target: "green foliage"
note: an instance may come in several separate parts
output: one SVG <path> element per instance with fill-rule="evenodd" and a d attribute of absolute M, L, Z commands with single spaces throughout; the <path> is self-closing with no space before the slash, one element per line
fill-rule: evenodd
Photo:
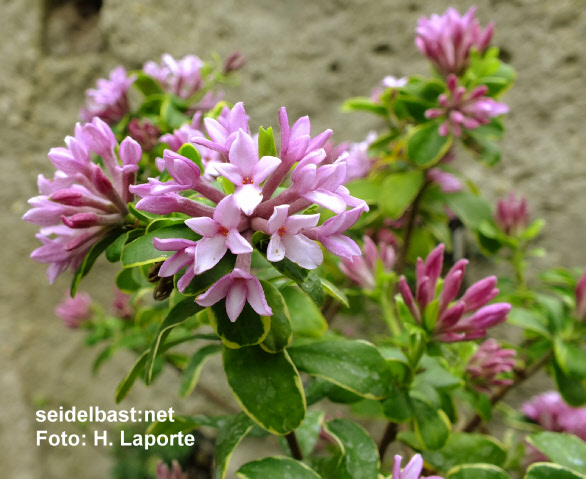
<path fill-rule="evenodd" d="M 322 479 L 317 473 L 301 462 L 290 458 L 282 457 L 269 457 L 248 463 L 241 467 L 236 473 L 238 477 L 245 479 L 260 479 L 273 478 L 288 479 Z"/>
<path fill-rule="evenodd" d="M 378 206 L 382 214 L 391 219 L 399 219 L 413 202 L 423 186 L 425 175 L 423 171 L 407 171 L 391 174 L 383 181 L 378 198 Z"/>
<path fill-rule="evenodd" d="M 439 122 L 430 122 L 428 123 L 414 127 L 409 133 L 407 140 L 407 156 L 417 167 L 427 169 L 431 167 L 441 160 L 446 155 L 452 144 L 452 135 L 441 136 L 439 132 Z"/>
<path fill-rule="evenodd" d="M 586 475 L 586 443 L 581 439 L 572 435 L 545 431 L 530 435 L 527 441 L 534 446 L 544 454 L 552 461 L 559 465 L 570 468 L 577 472 Z"/>

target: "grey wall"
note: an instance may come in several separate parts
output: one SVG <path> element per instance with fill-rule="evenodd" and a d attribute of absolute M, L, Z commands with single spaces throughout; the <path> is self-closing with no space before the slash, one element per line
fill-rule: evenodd
<path fill-rule="evenodd" d="M 166 52 L 178 57 L 191 52 L 208 59 L 213 50 L 224 56 L 237 49 L 249 57 L 239 87 L 229 92 L 229 100 L 243 100 L 255 124 L 276 125 L 277 108 L 286 105 L 292 118 L 309 113 L 316 132 L 333 127 L 336 140 L 359 140 L 376 124 L 369 116 L 341 114 L 338 107 L 345 97 L 366 94 L 384 76 L 427 72 L 427 65 L 414 46 L 413 31 L 419 16 L 443 11 L 450 3 L 463 11 L 472 4 L 466 1 L 380 0 L 262 0 L 256 1 L 210 0 L 105 0 L 101 10 L 92 9 L 93 0 L 65 3 L 54 0 L 0 0 L 0 155 L 4 173 L 0 178 L 0 220 L 3 234 L 0 317 L 0 462 L 5 478 L 105 477 L 109 451 L 90 447 L 71 449 L 35 447 L 33 437 L 38 426 L 33 420 L 36 404 L 113 407 L 113 390 L 131 363 L 131 357 L 122 355 L 90 381 L 88 369 L 96 352 L 83 347 L 79 335 L 66 331 L 52 313 L 53 306 L 60 300 L 70 278 L 63 278 L 49 288 L 43 268 L 27 258 L 36 245 L 35 228 L 18 220 L 27 208 L 26 199 L 36 194 L 36 175 L 53 170 L 45 154 L 53 146 L 61 146 L 64 136 L 71 133 L 85 90 L 118 63 L 134 69 Z M 490 195 L 502 194 L 512 187 L 528 196 L 531 209 L 549 223 L 540 243 L 552 252 L 549 260 L 567 265 L 586 265 L 583 245 L 586 162 L 584 128 L 586 106 L 585 79 L 586 2 L 582 0 L 478 0 L 481 22 L 496 21 L 495 43 L 504 49 L 518 72 L 518 82 L 505 98 L 510 107 L 502 164 L 488 172 L 474 164 L 465 167 Z M 202 394 L 182 406 L 174 399 L 177 381 L 171 374 L 163 377 L 154 394 L 139 385 L 133 392 L 124 407 L 168 407 L 171 403 L 188 412 L 224 411 L 234 406 L 215 406 L 215 400 Z M 100 299 L 107 300 L 114 271 L 101 265 L 98 276 L 82 286 Z M 214 391 L 214 377 L 209 374 L 203 384 Z"/>

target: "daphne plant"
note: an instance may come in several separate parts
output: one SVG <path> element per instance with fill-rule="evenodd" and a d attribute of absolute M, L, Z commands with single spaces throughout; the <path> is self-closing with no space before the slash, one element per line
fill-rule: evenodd
<path fill-rule="evenodd" d="M 508 107 L 500 99 L 516 78 L 513 69 L 500 60 L 497 47 L 491 47 L 493 24 L 482 27 L 473 7 L 463 16 L 453 9 L 419 20 L 415 45 L 431 63 L 431 76 L 385 77 L 368 96 L 348 100 L 343 108 L 370 112 L 385 121 L 381 132 L 371 132 L 364 141 L 333 143 L 331 129 L 315 134 L 306 115 L 291 123 L 285 106 L 277 112 L 279 132 L 261 126 L 256 134 L 242 102 L 224 102 L 218 89 L 243 64 L 239 54 L 211 65 L 192 55 L 177 60 L 168 55 L 131 73 L 120 66 L 88 92 L 86 107 L 65 147 L 52 148 L 48 156 L 57 170 L 52 180 L 39 176 L 39 191 L 24 219 L 41 227 L 38 237 L 43 244 L 31 256 L 48 267 L 50 283 L 68 269 L 75 271 L 70 294 L 55 311 L 69 328 L 86 331 L 86 343 L 104 345 L 95 362 L 95 370 L 120 348 L 132 351 L 137 359 L 114 394 L 122 402 L 137 379 L 151 385 L 166 365 L 180 374 L 178 396 L 193 394 L 206 360 L 221 353 L 227 383 L 242 411 L 229 416 L 181 415 L 181 420 L 150 424 L 148 434 L 170 436 L 206 426 L 218 429 L 214 477 L 226 478 L 231 453 L 247 435 L 275 436 L 285 455 L 252 458 L 235 473 L 244 478 L 288 477 L 322 479 L 475 479 L 479 477 L 541 479 L 561 472 L 569 479 L 584 477 L 586 471 L 575 457 L 585 457 L 582 430 L 567 417 L 579 417 L 586 398 L 585 342 L 586 280 L 579 272 L 556 268 L 530 278 L 527 265 L 544 251 L 531 247 L 544 221 L 529 221 L 529 201 L 513 196 L 493 207 L 459 168 L 471 156 L 490 166 L 500 160 L 499 144 Z M 102 310 L 76 288 L 101 255 L 120 266 L 111 314 Z M 507 394 L 542 369 L 553 377 L 563 406 L 538 399 L 517 411 L 504 405 Z M 507 258 L 512 279 L 502 271 L 472 282 L 467 276 L 468 254 Z M 499 405 L 518 437 L 502 443 L 489 434 L 492 412 Z M 522 343 L 503 343 L 492 337 L 505 323 L 522 329 Z M 156 467 L 158 478 L 184 478 L 185 474 L 177 462 Z M 366 415 L 385 428 L 378 440 L 355 420 Z M 406 458 L 385 459 L 392 443 L 401 444 Z M 343 417 L 328 417 L 333 402 L 347 405 Z M 524 440 L 522 428 L 545 429 Z M 142 93 L 135 106 L 130 87 Z M 538 457 L 546 462 L 524 467 Z M 461 237 L 472 239 L 465 249 Z"/>

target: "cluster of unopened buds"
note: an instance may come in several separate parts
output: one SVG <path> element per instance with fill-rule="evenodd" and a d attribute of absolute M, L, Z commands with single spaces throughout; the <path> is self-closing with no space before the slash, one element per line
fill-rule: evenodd
<path fill-rule="evenodd" d="M 511 308 L 511 304 L 505 303 L 486 304 L 496 297 L 499 291 L 496 287 L 497 277 L 491 276 L 472 284 L 460 299 L 456 300 L 461 286 L 468 261 L 464 259 L 457 262 L 446 275 L 437 297 L 437 286 L 443 267 L 444 244 L 441 244 L 430 253 L 425 261 L 418 257 L 416 268 L 416 293 L 414 297 L 404 276 L 400 278 L 399 289 L 404 301 L 416 323 L 425 327 L 435 339 L 445 342 L 453 342 L 479 339 L 485 337 L 488 329 L 504 322 Z M 433 321 L 425 320 L 431 313 L 427 308 L 433 301 L 437 301 L 437 311 L 433 313 Z"/>
<path fill-rule="evenodd" d="M 218 119 L 206 118 L 204 122 L 209 139 L 202 134 L 194 134 L 189 141 L 219 154 L 213 166 L 216 174 L 234 184 L 234 192 L 228 195 L 214 186 L 203 177 L 200 169 L 193 161 L 170 150 L 164 152 L 165 168 L 173 180 L 164 182 L 151 178 L 148 184 L 131 187 L 131 191 L 142 198 L 137 204 L 137 209 L 157 214 L 183 213 L 193 218 L 185 220 L 185 224 L 202 238 L 197 241 L 175 238 L 155 239 L 154 246 L 163 251 L 177 251 L 161 265 L 158 275 L 162 277 L 175 275 L 186 266 L 186 271 L 178 283 L 178 289 L 183 292 L 194 277 L 214 267 L 229 250 L 237 257 L 233 271 L 219 280 L 195 300 L 202 306 L 211 306 L 225 297 L 228 316 L 233 322 L 237 319 L 247 301 L 258 314 L 271 316 L 272 312 L 266 301 L 259 281 L 250 271 L 252 250 L 251 237 L 256 230 L 271 236 L 266 254 L 268 261 L 275 262 L 287 258 L 305 269 L 314 269 L 322 263 L 323 253 L 316 240 L 335 255 L 348 259 L 361 254 L 360 248 L 352 239 L 342 234 L 356 222 L 367 206 L 362 200 L 352 197 L 343 185 L 346 177 L 346 163 L 342 157 L 330 164 L 321 164 L 326 157 L 323 146 L 333 133 L 329 129 L 311 139 L 309 118 L 303 117 L 290 127 L 285 107 L 280 110 L 281 150 L 279 156 L 259 156 L 258 142 L 250 135 L 247 117 L 242 103 L 237 103 L 228 113 Z M 320 214 L 299 214 L 314 203 L 332 211 L 335 215 L 318 226 Z M 188 191 L 196 191 L 201 198 L 192 199 L 179 194 Z M 290 174 L 291 185 L 274 194 Z M 217 205 L 212 207 L 200 202 L 203 197 Z"/>
<path fill-rule="evenodd" d="M 504 349 L 497 340 L 491 338 L 484 341 L 479 347 L 466 366 L 466 372 L 470 380 L 469 382 L 473 388 L 481 392 L 489 393 L 493 387 L 512 385 L 514 379 L 503 377 L 503 374 L 512 372 L 515 365 L 515 361 L 516 351 L 511 349 Z"/>
<path fill-rule="evenodd" d="M 356 256 L 351 259 L 343 258 L 339 265 L 340 270 L 355 283 L 365 290 L 374 290 L 377 285 L 377 272 L 381 269 L 386 273 L 392 272 L 395 264 L 396 256 L 395 249 L 391 244 L 381 241 L 377 245 L 370 237 L 366 236 L 363 239 L 363 256 Z"/>
<path fill-rule="evenodd" d="M 529 224 L 529 210 L 526 199 L 523 196 L 517 199 L 515 193 L 511 192 L 507 198 L 500 199 L 497 203 L 494 219 L 496 223 L 503 232 L 510 236 L 517 236 L 525 230 Z"/>

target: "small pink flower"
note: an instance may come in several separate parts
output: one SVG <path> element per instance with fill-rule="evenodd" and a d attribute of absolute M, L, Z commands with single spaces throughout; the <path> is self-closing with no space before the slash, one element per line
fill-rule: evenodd
<path fill-rule="evenodd" d="M 497 202 L 497 206 L 494 215 L 494 220 L 503 232 L 510 236 L 516 236 L 523 232 L 527 227 L 529 223 L 529 212 L 526 199 L 522 196 L 517 202 L 517 199 L 514 192 L 511 192 L 507 199 L 501 199 Z"/>
<path fill-rule="evenodd" d="M 172 463 L 172 467 L 171 471 L 166 464 L 161 461 L 157 464 L 157 479 L 188 479 L 188 475 L 183 473 L 180 466 L 178 462 L 174 460 Z"/>
<path fill-rule="evenodd" d="M 485 85 L 481 85 L 468 92 L 464 86 L 458 86 L 458 78 L 451 73 L 447 80 L 449 94 L 441 94 L 438 98 L 439 108 L 433 108 L 426 110 L 425 117 L 429 119 L 442 117 L 446 119 L 439 127 L 439 132 L 442 137 L 451 133 L 459 138 L 462 134 L 462 129 L 475 129 L 482 125 L 490 124 L 491 118 L 507 113 L 509 109 L 507 105 L 497 102 L 492 98 L 486 96 L 488 89 Z"/>
<path fill-rule="evenodd" d="M 197 297 L 196 301 L 200 306 L 209 307 L 226 297 L 226 310 L 230 321 L 234 322 L 238 318 L 244 307 L 247 300 L 250 305 L 259 315 L 268 316 L 272 316 L 272 310 L 268 305 L 261 285 L 258 279 L 253 275 L 238 268 L 234 268 L 233 272 L 223 277 L 211 286 L 206 293 Z"/>
<path fill-rule="evenodd" d="M 380 241 L 377 247 L 370 237 L 366 236 L 363 238 L 364 244 L 363 248 L 364 256 L 354 256 L 351 260 L 343 258 L 339 266 L 340 270 L 348 277 L 362 288 L 368 290 L 373 290 L 376 286 L 376 280 L 375 280 L 377 269 L 381 266 L 386 273 L 391 272 L 394 267 L 396 257 L 394 248 L 389 244 Z"/>
<path fill-rule="evenodd" d="M 504 386 L 512 384 L 513 380 L 509 378 L 502 378 L 502 374 L 510 373 L 514 369 L 515 361 L 516 351 L 511 349 L 503 349 L 499 342 L 491 338 L 483 342 L 467 364 L 466 369 L 472 387 L 482 392 L 488 393 L 496 386 Z"/>
<path fill-rule="evenodd" d="M 142 119 L 132 118 L 127 127 L 129 136 L 137 141 L 144 151 L 150 151 L 157 145 L 160 134 L 160 131 L 158 127 L 146 118 Z"/>
<path fill-rule="evenodd" d="M 68 328 L 75 329 L 79 327 L 83 322 L 89 320 L 94 316 L 91 307 L 92 300 L 88 293 L 80 292 L 73 298 L 67 293 L 64 300 L 55 308 L 55 313 L 63 322 Z"/>
<path fill-rule="evenodd" d="M 402 457 L 398 455 L 395 455 L 394 460 L 391 479 L 444 479 L 439 476 L 429 476 L 425 478 L 421 475 L 423 467 L 423 460 L 421 454 L 415 454 L 401 472 L 401 467 Z"/>

